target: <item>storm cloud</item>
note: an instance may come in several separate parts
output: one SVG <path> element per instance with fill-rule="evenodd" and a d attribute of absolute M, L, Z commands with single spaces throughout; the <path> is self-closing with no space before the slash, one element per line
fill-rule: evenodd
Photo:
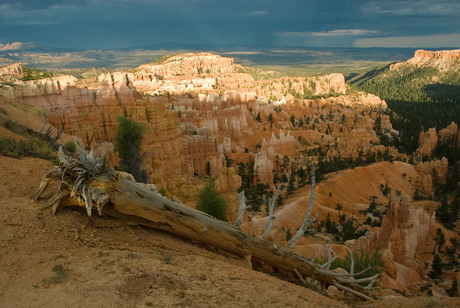
<path fill-rule="evenodd" d="M 342 47 L 370 47 L 374 46 L 397 47 L 460 47 L 460 4 L 456 1 L 441 0 L 399 1 L 349 0 L 314 0 L 310 1 L 294 0 L 281 1 L 277 0 L 112 0 L 0 0 L 0 43 L 10 43 L 16 41 L 36 42 L 46 46 L 67 48 L 96 49 L 159 45 L 168 43 L 185 44 L 256 46 Z"/>

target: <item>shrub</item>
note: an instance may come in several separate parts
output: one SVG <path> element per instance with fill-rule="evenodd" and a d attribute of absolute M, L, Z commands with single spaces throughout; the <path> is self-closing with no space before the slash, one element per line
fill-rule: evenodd
<path fill-rule="evenodd" d="M 118 154 L 120 160 L 119 165 L 120 163 L 119 169 L 132 174 L 137 182 L 141 182 L 146 183 L 148 179 L 146 173 L 140 170 L 142 163 L 142 158 L 140 153 L 143 134 L 145 130 L 145 126 L 130 119 L 125 116 L 118 116 L 117 119 L 119 126 L 116 134 L 114 137 L 116 144 L 114 149 Z"/>
<path fill-rule="evenodd" d="M 0 154 L 6 156 L 18 158 L 29 156 L 50 160 L 54 158 L 53 151 L 43 140 L 37 138 L 26 140 L 28 141 L 22 140 L 16 141 L 15 139 L 7 137 L 0 137 Z"/>
<path fill-rule="evenodd" d="M 223 221 L 227 221 L 226 213 L 227 205 L 224 199 L 220 197 L 217 191 L 213 182 L 211 182 L 202 189 L 199 193 L 199 199 L 197 204 L 196 209 L 204 212 L 218 219 Z"/>
<path fill-rule="evenodd" d="M 458 287 L 458 282 L 456 277 L 455 276 L 452 282 L 451 288 L 446 291 L 447 294 L 451 297 L 457 297 L 459 296 Z"/>
<path fill-rule="evenodd" d="M 442 275 L 443 271 L 443 266 L 442 261 L 439 255 L 437 254 L 436 254 L 433 260 L 431 273 L 430 271 L 429 276 L 429 277 L 433 279 L 437 279 L 438 278 Z"/>
<path fill-rule="evenodd" d="M 57 264 L 59 265 L 54 266 L 52 270 L 55 274 L 54 275 L 50 277 L 50 282 L 57 284 L 63 282 L 67 276 L 67 274 L 65 270 L 61 264 Z"/>
<path fill-rule="evenodd" d="M 258 112 L 258 114 L 257 114 L 255 119 L 257 119 L 255 120 L 261 123 L 262 122 L 260 112 Z"/>
<path fill-rule="evenodd" d="M 44 78 L 49 78 L 53 76 L 54 75 L 52 72 L 48 72 L 42 71 L 37 68 L 33 67 L 34 68 L 28 68 L 27 66 L 23 66 L 23 75 L 22 79 L 23 81 L 34 80 Z"/>
<path fill-rule="evenodd" d="M 69 141 L 64 144 L 64 148 L 68 151 L 72 153 L 75 153 L 77 149 L 76 144 L 74 142 L 70 141 Z"/>
<path fill-rule="evenodd" d="M 159 189 L 158 193 L 165 197 L 167 197 L 167 193 L 165 188 L 163 187 Z"/>

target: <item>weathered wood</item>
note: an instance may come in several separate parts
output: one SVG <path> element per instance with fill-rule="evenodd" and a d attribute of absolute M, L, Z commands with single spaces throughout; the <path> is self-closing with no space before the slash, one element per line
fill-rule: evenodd
<path fill-rule="evenodd" d="M 305 286 L 307 283 L 301 274 L 294 268 L 293 270 L 296 275 L 301 281 Z"/>
<path fill-rule="evenodd" d="M 353 289 L 342 285 L 336 282 L 334 282 L 333 285 L 339 289 L 343 290 L 344 291 L 349 292 L 353 294 L 366 300 L 370 301 L 374 300 L 372 298 L 366 295 L 361 292 L 358 292 L 354 290 Z"/>
<path fill-rule="evenodd" d="M 255 262 L 262 263 L 282 271 L 291 272 L 295 269 L 301 276 L 314 277 L 324 286 L 339 284 L 352 289 L 368 298 L 373 294 L 369 291 L 355 282 L 351 283 L 344 279 L 339 279 L 328 271 L 321 269 L 320 265 L 289 251 L 283 250 L 261 238 L 244 232 L 236 226 L 220 221 L 209 215 L 170 200 L 159 194 L 146 189 L 130 179 L 116 173 L 108 165 L 104 157 L 96 158 L 92 150 L 88 155 L 78 143 L 79 157 L 73 157 L 64 152 L 62 147 L 58 150 L 60 177 L 60 183 L 57 194 L 46 205 L 52 207 L 53 213 L 61 205 L 77 205 L 86 208 L 88 216 L 92 215 L 92 205 L 95 204 L 99 213 L 132 221 L 142 225 L 206 244 L 245 258 L 250 266 Z M 38 198 L 43 191 L 50 179 L 56 178 L 54 171 L 45 176 L 33 198 Z M 311 213 L 311 205 L 306 213 Z"/>
<path fill-rule="evenodd" d="M 303 221 L 301 225 L 295 234 L 289 241 L 284 249 L 286 251 L 291 251 L 293 248 L 304 234 L 305 230 L 316 220 L 317 215 L 312 219 L 310 219 L 311 214 L 313 207 L 314 202 L 315 184 L 315 174 L 314 167 L 312 172 L 311 179 L 311 187 L 309 205 Z"/>
<path fill-rule="evenodd" d="M 244 215 L 245 210 L 248 208 L 245 203 L 244 200 L 244 191 L 241 191 L 239 194 L 239 206 L 236 219 L 235 218 L 234 225 L 236 226 L 240 226 L 243 221 Z"/>
<path fill-rule="evenodd" d="M 274 207 L 276 200 L 278 192 L 279 187 L 277 186 L 276 185 L 274 196 L 272 200 L 270 201 L 269 202 L 269 215 L 266 228 L 262 236 L 263 239 L 266 239 L 272 227 L 273 221 L 275 219 L 274 214 Z"/>
<path fill-rule="evenodd" d="M 43 179 L 40 184 L 39 188 L 37 190 L 31 197 L 34 201 L 37 201 L 38 197 L 45 191 L 49 184 L 53 179 L 58 179 L 61 175 L 61 171 L 59 167 L 55 167 L 55 168 L 46 173 Z"/>

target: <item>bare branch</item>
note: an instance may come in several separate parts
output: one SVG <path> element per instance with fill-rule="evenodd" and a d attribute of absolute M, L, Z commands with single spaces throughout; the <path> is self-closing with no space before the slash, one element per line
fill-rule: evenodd
<path fill-rule="evenodd" d="M 52 131 L 52 127 L 51 126 L 49 127 L 48 128 L 44 135 L 49 138 L 51 138 Z"/>
<path fill-rule="evenodd" d="M 354 279 L 353 277 L 346 279 L 348 278 L 338 278 L 339 281 L 349 283 L 360 283 L 369 282 L 376 279 L 379 275 L 380 274 L 376 274 L 376 275 L 369 277 L 362 278 L 358 279 Z"/>
<path fill-rule="evenodd" d="M 62 127 L 58 128 L 56 136 L 54 139 L 55 141 L 59 140 L 64 130 L 65 124 L 66 124 L 66 120 L 65 111 L 63 111 L 63 117 L 61 119 L 61 126 Z"/>
<path fill-rule="evenodd" d="M 327 262 L 322 265 L 321 266 L 320 268 L 322 269 L 329 270 L 330 266 L 331 266 L 332 262 L 336 260 L 338 256 L 337 255 L 333 257 Z"/>
<path fill-rule="evenodd" d="M 350 252 L 350 263 L 351 261 L 350 268 L 350 275 L 353 275 L 354 273 L 354 259 L 353 254 L 354 253 Z M 350 279 L 353 279 L 353 276 L 351 276 Z"/>
<path fill-rule="evenodd" d="M 376 280 L 375 279 L 371 281 L 368 285 L 368 286 L 365 287 L 366 290 L 370 290 L 374 284 Z"/>
<path fill-rule="evenodd" d="M 42 126 L 39 132 L 40 133 L 42 132 L 46 125 L 47 120 L 48 118 L 46 113 L 44 109 L 43 111 L 43 115 L 44 121 Z"/>
<path fill-rule="evenodd" d="M 89 141 L 88 142 L 86 148 L 85 146 L 85 151 L 88 151 L 90 149 L 92 142 L 94 138 L 94 133 L 93 133 Z"/>
<path fill-rule="evenodd" d="M 269 202 L 269 217 L 268 219 L 266 228 L 262 236 L 262 238 L 266 239 L 272 227 L 273 220 L 275 219 L 274 214 L 274 207 L 278 192 L 279 187 L 277 185 L 276 187 L 273 199 Z"/>
<path fill-rule="evenodd" d="M 59 167 L 55 167 L 55 168 L 46 173 L 42 180 L 38 189 L 29 197 L 35 201 L 37 201 L 41 194 L 45 191 L 48 186 L 49 183 L 53 180 L 58 180 L 61 176 L 61 171 Z"/>
<path fill-rule="evenodd" d="M 241 191 L 239 194 L 239 206 L 236 219 L 235 220 L 233 224 L 233 225 L 238 226 L 240 226 L 242 222 L 244 217 L 244 211 L 249 207 L 245 205 L 244 198 L 244 191 Z"/>
<path fill-rule="evenodd" d="M 337 255 L 336 254 L 333 258 L 332 256 L 332 252 L 333 252 L 331 245 L 331 243 L 328 243 L 327 258 L 327 262 L 321 265 L 320 268 L 322 269 L 329 270 L 330 267 L 332 263 L 337 257 Z"/>
<path fill-rule="evenodd" d="M 349 292 L 357 296 L 369 301 L 373 301 L 374 300 L 370 297 L 360 292 L 354 290 L 350 288 L 337 283 L 338 282 L 333 282 L 333 285 L 339 289 Z"/>
<path fill-rule="evenodd" d="M 311 176 L 311 184 L 310 199 L 308 208 L 305 216 L 303 221 L 301 225 L 294 236 L 290 239 L 287 245 L 284 249 L 285 251 L 289 251 L 293 249 L 293 248 L 297 243 L 303 235 L 306 229 L 310 226 L 312 222 L 316 220 L 317 214 L 313 219 L 309 220 L 312 211 L 314 202 L 315 186 L 315 172 L 314 168 L 313 168 Z"/>
<path fill-rule="evenodd" d="M 52 214 L 54 215 L 56 211 L 59 206 L 61 201 L 70 195 L 70 191 L 66 189 L 63 190 L 59 192 L 48 201 L 48 203 L 41 207 L 40 210 L 50 207 L 51 207 Z"/>
<path fill-rule="evenodd" d="M 363 274 L 368 271 L 371 267 L 369 267 L 365 269 L 364 270 L 357 273 L 352 274 L 346 273 L 338 273 L 328 270 L 318 269 L 317 271 L 325 275 L 336 276 L 351 277 L 349 276 L 355 277 Z M 356 280 L 353 281 L 356 282 Z"/>
<path fill-rule="evenodd" d="M 300 273 L 296 270 L 298 269 L 293 268 L 293 270 L 297 277 L 301 280 L 304 285 L 307 285 L 307 283 Z"/>

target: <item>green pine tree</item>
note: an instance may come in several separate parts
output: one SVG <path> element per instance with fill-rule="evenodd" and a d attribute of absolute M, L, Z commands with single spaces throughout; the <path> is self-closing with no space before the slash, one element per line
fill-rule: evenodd
<path fill-rule="evenodd" d="M 199 193 L 199 199 L 197 204 L 196 209 L 206 213 L 218 219 L 223 221 L 227 221 L 226 213 L 227 205 L 224 199 L 220 197 L 217 191 L 213 182 L 211 182 L 202 189 Z"/>
<path fill-rule="evenodd" d="M 260 112 L 258 112 L 258 114 L 256 116 L 256 121 L 261 122 L 262 122 Z"/>
<path fill-rule="evenodd" d="M 446 291 L 449 296 L 452 297 L 457 297 L 459 296 L 458 287 L 458 282 L 456 277 L 453 278 L 452 284 L 450 289 Z"/>
<path fill-rule="evenodd" d="M 430 278 L 435 279 L 439 278 L 442 274 L 443 270 L 443 266 L 442 261 L 439 255 L 437 254 L 436 254 L 433 260 L 431 272 L 429 274 Z"/>
<path fill-rule="evenodd" d="M 148 178 L 145 172 L 140 170 L 142 164 L 141 147 L 145 126 L 130 119 L 125 116 L 118 116 L 117 121 L 119 125 L 116 135 L 113 137 L 116 143 L 114 151 L 118 152 L 119 160 L 120 158 L 119 165 L 120 170 L 127 172 L 132 174 L 137 182 L 147 183 Z"/>

